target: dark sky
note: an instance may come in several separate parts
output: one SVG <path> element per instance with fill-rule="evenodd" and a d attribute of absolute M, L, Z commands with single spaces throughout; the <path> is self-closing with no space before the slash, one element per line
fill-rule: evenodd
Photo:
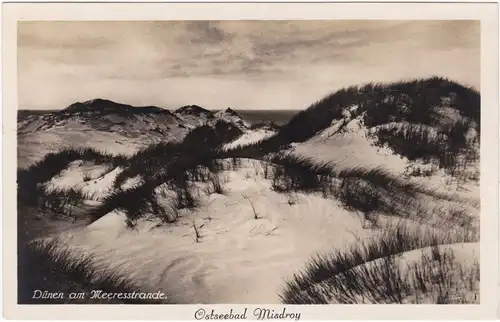
<path fill-rule="evenodd" d="M 341 87 L 372 81 L 388 81 L 435 75 L 447 77 L 479 88 L 480 72 L 480 22 L 468 21 L 343 21 L 235 21 L 213 22 L 204 21 L 182 22 L 19 22 L 18 29 L 19 109 L 60 109 L 74 102 L 100 97 L 134 105 L 158 105 L 168 108 L 175 108 L 188 104 L 197 104 L 210 109 L 232 107 L 236 109 L 303 109 L 323 96 Z"/>

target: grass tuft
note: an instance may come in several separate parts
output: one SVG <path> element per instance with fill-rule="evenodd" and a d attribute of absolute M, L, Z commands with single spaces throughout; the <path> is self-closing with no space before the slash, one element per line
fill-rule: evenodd
<path fill-rule="evenodd" d="M 19 280 L 19 296 L 18 300 L 20 304 L 36 304 L 91 303 L 95 302 L 113 304 L 141 304 L 156 303 L 152 300 L 131 299 L 113 300 L 90 300 L 90 291 L 101 290 L 107 293 L 129 293 L 140 290 L 126 275 L 96 267 L 94 255 L 81 253 L 64 247 L 63 241 L 57 237 L 46 240 L 34 241 L 21 248 L 19 254 L 19 275 L 24 277 Z M 50 292 L 62 292 L 66 294 L 65 298 L 59 299 L 33 299 L 34 290 L 46 290 Z M 84 292 L 88 295 L 76 301 L 67 297 L 70 292 Z"/>
<path fill-rule="evenodd" d="M 394 281 L 399 281 L 395 267 L 394 257 L 402 253 L 421 248 L 461 242 L 469 242 L 466 236 L 459 235 L 455 236 L 440 233 L 434 230 L 412 229 L 404 225 L 399 225 L 395 228 L 387 231 L 377 239 L 358 243 L 342 251 L 335 251 L 326 255 L 318 255 L 310 259 L 305 268 L 287 281 L 280 295 L 282 302 L 286 304 L 327 304 L 334 300 L 344 303 L 359 303 L 358 293 L 370 291 L 370 278 L 376 274 L 378 278 L 386 282 L 385 288 L 395 288 L 401 293 L 407 294 L 406 286 L 390 285 Z M 372 271 L 359 272 L 352 270 L 364 264 L 381 259 L 381 266 Z M 386 297 L 387 302 L 398 302 L 402 298 L 396 293 L 387 292 Z M 393 276 L 387 280 L 383 280 L 384 273 L 386 277 Z M 372 292 L 378 292 L 376 287 Z M 371 299 L 377 302 L 381 299 Z"/>

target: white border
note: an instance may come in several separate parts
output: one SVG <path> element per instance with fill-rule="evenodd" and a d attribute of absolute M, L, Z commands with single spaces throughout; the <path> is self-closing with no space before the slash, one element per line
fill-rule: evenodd
<path fill-rule="evenodd" d="M 264 307 L 277 310 L 287 307 L 288 311 L 300 311 L 303 320 L 334 319 L 384 319 L 405 318 L 434 319 L 490 319 L 496 317 L 498 304 L 497 289 L 499 284 L 498 269 L 498 139 L 496 130 L 498 123 L 498 4 L 492 3 L 272 3 L 67 3 L 4 3 L 2 16 L 3 100 L 3 178 L 5 187 L 3 197 L 3 246 L 4 317 L 12 319 L 66 319 L 70 318 L 87 319 L 154 319 L 158 320 L 193 319 L 194 310 L 202 307 L 208 309 L 215 308 L 219 311 L 234 309 Z M 482 104 L 481 159 L 481 305 L 336 305 L 314 306 L 252 305 L 174 305 L 166 306 L 122 305 L 118 306 L 104 305 L 17 305 L 16 228 L 15 174 L 17 149 L 16 135 L 17 89 L 16 53 L 17 21 L 42 20 L 238 20 L 242 19 L 257 20 L 351 19 L 432 20 L 466 19 L 481 20 L 481 94 Z"/>

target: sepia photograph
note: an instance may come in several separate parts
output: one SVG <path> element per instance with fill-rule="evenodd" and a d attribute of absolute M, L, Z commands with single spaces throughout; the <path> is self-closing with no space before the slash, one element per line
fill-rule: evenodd
<path fill-rule="evenodd" d="M 85 21 L 53 19 L 17 21 L 16 194 L 17 305 L 86 304 L 238 304 L 311 305 L 374 304 L 481 305 L 481 212 L 482 116 L 481 23 L 479 19 L 433 20 L 305 19 L 107 20 Z M 272 309 L 232 309 L 229 318 L 300 319 L 300 307 Z M 217 319 L 217 312 L 201 309 L 194 313 L 194 319 Z"/>

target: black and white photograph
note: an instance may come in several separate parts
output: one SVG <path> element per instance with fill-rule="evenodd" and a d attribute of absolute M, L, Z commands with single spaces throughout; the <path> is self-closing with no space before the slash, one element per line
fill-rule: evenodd
<path fill-rule="evenodd" d="M 17 305 L 56 304 L 258 304 L 293 305 L 391 304 L 480 305 L 481 177 L 481 24 L 479 20 L 226 20 L 18 21 L 17 26 Z M 286 314 L 285 318 L 298 320 L 300 313 L 279 311 L 266 314 Z"/>

